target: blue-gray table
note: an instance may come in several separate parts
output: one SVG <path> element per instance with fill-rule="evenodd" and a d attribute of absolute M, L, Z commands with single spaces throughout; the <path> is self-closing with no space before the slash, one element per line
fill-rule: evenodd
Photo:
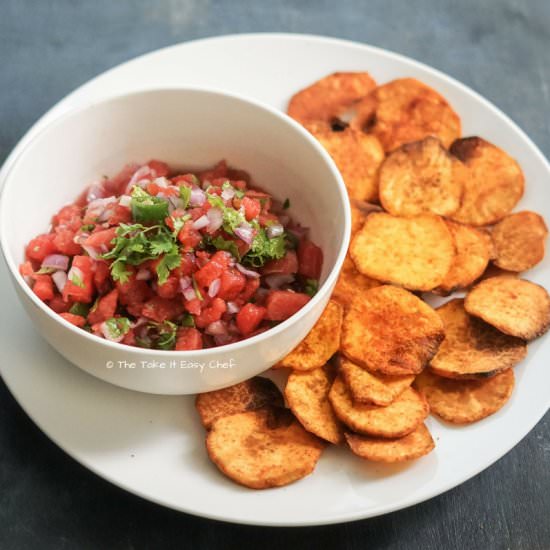
<path fill-rule="evenodd" d="M 509 114 L 532 137 L 546 155 L 550 156 L 550 2 L 546 0 L 429 0 L 395 1 L 329 0 L 242 1 L 196 0 L 0 0 L 0 163 L 31 124 L 55 102 L 89 78 L 129 58 L 160 47 L 195 38 L 241 32 L 280 31 L 321 34 L 366 42 L 411 56 L 444 71 L 474 88 Z M 271 549 L 327 547 L 383 549 L 550 549 L 550 418 L 548 414 L 514 450 L 485 472 L 461 486 L 424 504 L 380 518 L 337 526 L 301 529 L 264 529 L 216 523 L 167 510 L 126 493 L 101 480 L 65 455 L 34 426 L 0 381 L 0 549 L 25 548 L 254 548 Z M 10 315 L 0 307 L 0 315 Z"/>

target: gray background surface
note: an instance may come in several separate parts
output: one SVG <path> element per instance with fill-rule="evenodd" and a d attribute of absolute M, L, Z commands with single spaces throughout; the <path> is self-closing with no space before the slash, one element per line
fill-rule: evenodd
<path fill-rule="evenodd" d="M 440 69 L 474 88 L 510 115 L 528 133 L 546 155 L 550 157 L 550 4 L 549 0 L 457 1 L 424 0 L 404 1 L 286 1 L 160 0 L 156 1 L 107 0 L 83 1 L 57 0 L 0 0 L 0 162 L 32 123 L 55 102 L 89 78 L 129 58 L 160 47 L 195 38 L 241 32 L 279 31 L 321 34 L 361 41 L 400 52 Z M 0 548 L 246 548 L 305 548 L 325 546 L 333 548 L 444 549 L 550 549 L 550 418 L 548 414 L 518 446 L 488 470 L 454 490 L 421 505 L 380 518 L 337 526 L 301 529 L 264 529 L 215 523 L 167 510 L 122 492 L 78 465 L 48 440 L 25 415 L 0 380 Z"/>

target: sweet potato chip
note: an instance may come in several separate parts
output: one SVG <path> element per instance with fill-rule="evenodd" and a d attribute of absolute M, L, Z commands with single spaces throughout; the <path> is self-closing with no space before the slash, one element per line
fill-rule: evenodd
<path fill-rule="evenodd" d="M 320 318 L 302 342 L 280 361 L 277 366 L 291 368 L 302 371 L 312 370 L 321 367 L 338 351 L 340 344 L 341 329 L 343 316 L 343 307 L 336 301 L 330 300 Z"/>
<path fill-rule="evenodd" d="M 514 387 L 514 374 L 512 369 L 507 369 L 492 377 L 480 380 L 454 380 L 438 376 L 426 370 L 416 378 L 414 385 L 426 398 L 429 404 L 431 412 L 449 422 L 459 424 L 471 423 L 482 419 L 496 412 L 503 407 L 510 397 Z"/>
<path fill-rule="evenodd" d="M 327 366 L 304 372 L 295 371 L 289 376 L 285 389 L 285 396 L 291 410 L 305 429 L 323 439 L 335 444 L 342 443 L 343 437 L 342 426 L 336 417 L 328 400 L 328 394 L 334 378 L 332 371 L 328 365 Z"/>
<path fill-rule="evenodd" d="M 329 393 L 329 398 L 337 417 L 352 430 L 359 433 L 381 437 L 391 438 L 402 437 L 410 433 L 418 427 L 428 415 L 429 409 L 427 402 L 418 392 L 409 387 L 391 404 L 385 408 L 373 405 L 354 403 L 350 393 L 342 379 L 337 376 Z"/>
<path fill-rule="evenodd" d="M 414 431 L 403 437 L 395 439 L 375 438 L 346 432 L 345 436 L 348 444 L 353 453 L 365 459 L 376 462 L 393 463 L 407 461 L 416 459 L 429 453 L 435 448 L 435 444 L 431 435 L 427 427 L 422 422 Z"/>
<path fill-rule="evenodd" d="M 511 211 L 523 195 L 524 189 L 524 175 L 518 163 L 501 149 L 479 137 L 460 138 L 453 143 L 450 150 L 465 166 L 464 183 L 464 191 L 461 208 L 451 217 L 459 222 L 476 226 L 482 226 L 496 223 Z"/>
<path fill-rule="evenodd" d="M 495 256 L 494 263 L 500 268 L 514 272 L 522 272 L 533 267 L 543 259 L 545 252 L 545 240 L 548 233 L 548 229 L 542 217 L 535 212 L 525 211 L 508 215 L 495 225 L 492 233 L 495 249 Z"/>
<path fill-rule="evenodd" d="M 370 370 L 389 375 L 403 375 L 419 373 L 435 354 L 444 337 L 443 322 L 437 313 L 428 305 L 420 299 L 406 290 L 391 286 L 385 285 L 368 290 L 361 300 L 346 311 L 342 328 L 342 336 L 341 351 L 346 357 Z"/>
<path fill-rule="evenodd" d="M 259 409 L 268 405 L 279 406 L 284 406 L 283 396 L 275 384 L 267 378 L 257 376 L 232 386 L 218 390 L 196 395 L 195 405 L 205 428 L 209 429 L 214 421 L 221 417 L 237 413 Z"/>
<path fill-rule="evenodd" d="M 358 271 L 371 278 L 405 287 L 412 290 L 429 291 L 440 285 L 451 267 L 455 254 L 455 247 L 451 233 L 443 219 L 435 215 L 427 214 L 409 218 L 396 217 L 386 213 L 372 213 L 367 218 L 363 227 L 352 240 L 350 248 L 350 255 Z"/>
<path fill-rule="evenodd" d="M 502 370 L 512 367 L 525 358 L 527 351 L 526 343 L 521 339 L 506 335 L 483 321 L 469 315 L 464 308 L 464 299 L 455 299 L 448 302 L 436 310 L 443 321 L 445 329 L 445 338 L 437 353 L 431 361 L 430 368 L 438 375 L 450 378 L 476 378 L 490 376 Z"/>
<path fill-rule="evenodd" d="M 206 447 L 210 458 L 225 475 L 240 484 L 255 489 L 261 489 L 286 485 L 304 477 L 312 472 L 322 452 L 323 443 L 307 431 L 284 409 L 261 409 L 218 418 L 214 423 L 206 438 Z"/>
<path fill-rule="evenodd" d="M 368 215 L 373 212 L 379 212 L 382 210 L 381 207 L 375 204 L 357 200 L 355 199 L 350 199 L 351 219 L 352 219 L 351 236 L 355 235 L 362 227 Z"/>
<path fill-rule="evenodd" d="M 349 128 L 342 131 L 332 131 L 329 125 L 317 123 L 312 123 L 304 125 L 329 153 L 340 171 L 350 198 L 365 201 L 373 201 L 378 200 L 378 170 L 381 163 L 384 159 L 384 152 L 377 138 L 359 131 Z"/>
<path fill-rule="evenodd" d="M 336 120 L 342 112 L 346 110 L 350 105 L 367 94 L 376 87 L 376 83 L 367 72 L 338 72 L 329 75 L 317 81 L 308 87 L 295 94 L 291 99 L 288 106 L 288 115 L 301 123 L 312 121 L 323 121 L 330 124 Z"/>
<path fill-rule="evenodd" d="M 484 230 L 463 225 L 452 221 L 445 220 L 454 240 L 456 253 L 450 269 L 443 281 L 435 291 L 442 294 L 448 294 L 460 289 L 467 288 L 483 275 L 493 252 L 493 245 L 490 235 Z"/>
<path fill-rule="evenodd" d="M 380 406 L 388 406 L 408 387 L 412 384 L 415 375 L 390 376 L 378 373 L 373 373 L 345 358 L 341 358 L 339 368 L 339 372 L 344 382 L 348 388 L 354 402 L 359 403 L 373 404 Z"/>
<path fill-rule="evenodd" d="M 444 216 L 452 215 L 460 207 L 463 187 L 463 179 L 454 177 L 453 167 L 460 165 L 459 161 L 455 160 L 435 137 L 427 137 L 420 141 L 404 144 L 389 154 L 381 165 L 379 180 L 379 193 L 382 206 L 391 214 L 398 216 L 414 216 L 425 213 L 432 213 Z"/>
<path fill-rule="evenodd" d="M 355 264 L 347 255 L 344 261 L 343 266 L 333 292 L 332 299 L 336 301 L 346 308 L 355 302 L 362 299 L 363 294 L 372 288 L 379 286 L 381 283 L 362 274 L 355 268 Z"/>
<path fill-rule="evenodd" d="M 417 141 L 429 136 L 438 136 L 445 147 L 449 147 L 452 142 L 460 136 L 461 130 L 460 119 L 443 97 L 434 90 L 417 80 L 409 78 L 395 80 L 376 88 L 355 105 L 356 115 L 351 124 L 355 128 L 363 130 L 377 136 L 380 140 L 386 152 L 391 151 L 405 143 Z"/>
<path fill-rule="evenodd" d="M 510 277 L 494 277 L 482 281 L 472 289 L 465 299 L 465 309 L 469 314 L 480 318 L 505 334 L 526 340 L 531 340 L 545 333 L 550 327 L 550 297 L 544 288 L 527 280 Z"/>

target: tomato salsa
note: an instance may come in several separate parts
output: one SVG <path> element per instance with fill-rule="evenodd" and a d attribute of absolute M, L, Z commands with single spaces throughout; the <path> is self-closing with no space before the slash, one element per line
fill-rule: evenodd
<path fill-rule="evenodd" d="M 229 344 L 265 331 L 291 316 L 304 306 L 317 290 L 323 259 L 322 249 L 309 240 L 307 229 L 294 222 L 287 214 L 289 202 L 280 203 L 270 195 L 253 186 L 246 172 L 228 167 L 224 161 L 201 173 L 174 172 L 165 162 L 154 160 L 142 165 L 128 165 L 118 174 L 90 185 L 74 203 L 63 207 L 52 219 L 50 232 L 36 236 L 27 246 L 20 272 L 37 296 L 67 321 L 102 338 L 129 345 L 161 350 L 193 350 Z"/>

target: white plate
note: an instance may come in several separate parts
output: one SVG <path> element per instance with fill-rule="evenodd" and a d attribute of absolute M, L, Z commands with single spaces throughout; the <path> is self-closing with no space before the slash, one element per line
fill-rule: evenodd
<path fill-rule="evenodd" d="M 530 346 L 528 359 L 516 369 L 517 387 L 509 403 L 499 413 L 471 426 L 454 428 L 430 418 L 428 422 L 437 444 L 435 452 L 408 466 L 386 467 L 364 462 L 342 449 L 328 449 L 312 476 L 285 488 L 257 492 L 243 488 L 224 478 L 209 461 L 204 450 L 204 434 L 197 419 L 191 398 L 153 396 L 120 389 L 99 381 L 72 366 L 37 336 L 17 301 L 3 265 L 0 270 L 2 373 L 7 386 L 28 414 L 49 437 L 75 459 L 110 482 L 150 500 L 189 513 L 233 522 L 268 525 L 308 525 L 333 523 L 377 516 L 426 500 L 465 481 L 493 463 L 522 439 L 543 415 L 550 405 L 550 339 L 543 338 Z M 451 102 L 461 116 L 465 135 L 479 134 L 510 152 L 521 163 L 527 178 L 527 191 L 518 208 L 534 208 L 550 220 L 550 167 L 535 145 L 500 111 L 466 87 L 440 73 L 409 59 L 371 47 L 332 39 L 293 35 L 241 35 L 187 43 L 155 52 L 108 71 L 68 96 L 31 129 L 25 140 L 56 115 L 82 102 L 127 90 L 143 89 L 148 82 L 156 86 L 197 85 L 237 92 L 284 109 L 290 94 L 317 78 L 336 70 L 368 70 L 380 83 L 397 77 L 414 76 L 435 87 Z M 531 280 L 550 286 L 550 259 L 528 274 Z"/>

